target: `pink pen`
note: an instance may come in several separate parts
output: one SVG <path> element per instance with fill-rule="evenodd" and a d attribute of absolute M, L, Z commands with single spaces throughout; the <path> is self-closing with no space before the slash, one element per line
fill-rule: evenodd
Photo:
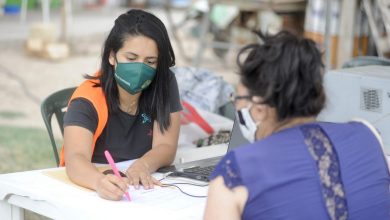
<path fill-rule="evenodd" d="M 117 177 L 122 178 L 120 174 L 119 173 L 119 172 L 111 155 L 109 152 L 110 151 L 105 150 L 105 156 L 114 173 Z M 128 192 L 125 192 L 125 195 L 129 202 L 130 200 L 131 202 L 131 199 Z"/>

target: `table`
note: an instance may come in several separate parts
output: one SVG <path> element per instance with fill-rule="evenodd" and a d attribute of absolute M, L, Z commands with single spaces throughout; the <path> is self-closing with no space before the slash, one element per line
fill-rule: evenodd
<path fill-rule="evenodd" d="M 152 191 L 141 190 L 143 191 L 129 190 L 130 195 L 134 199 L 130 203 L 125 200 L 118 202 L 101 199 L 95 192 L 87 190 L 70 182 L 65 173 L 65 168 L 53 168 L 48 169 L 5 174 L 0 175 L 0 220 L 22 220 L 24 216 L 24 208 L 53 219 L 92 219 L 96 220 L 103 219 L 173 219 L 183 220 L 188 219 L 202 219 L 206 198 L 195 198 L 184 195 L 177 188 L 164 188 Z M 201 148 L 197 148 L 191 141 L 208 136 L 205 132 L 196 125 L 192 123 L 181 127 L 179 145 L 174 164 L 178 164 L 206 158 L 224 155 L 227 150 L 227 144 L 214 145 Z M 231 129 L 234 121 L 202 110 L 198 111 L 212 125 L 215 130 Z M 207 196 L 207 186 L 202 187 L 186 185 L 179 185 L 185 192 L 203 196 Z M 187 180 L 182 178 L 166 179 L 163 183 L 181 182 L 186 181 L 200 183 L 202 182 Z M 119 169 L 123 171 L 134 161 L 116 163 Z M 53 178 L 53 173 L 61 174 L 62 178 Z M 163 178 L 163 174 L 153 174 L 158 179 Z"/>
<path fill-rule="evenodd" d="M 206 199 L 188 197 L 173 189 L 166 189 L 171 191 L 165 191 L 154 194 L 153 192 L 143 191 L 136 192 L 130 189 L 130 194 L 132 198 L 133 202 L 128 202 L 124 200 L 118 202 L 101 199 L 95 192 L 85 190 L 74 185 L 70 185 L 48 176 L 44 173 L 64 171 L 64 168 L 53 168 L 49 169 L 14 173 L 0 175 L 0 220 L 20 220 L 24 219 L 24 208 L 54 219 L 70 219 L 74 220 L 81 219 L 129 219 L 175 219 L 179 220 L 194 219 L 201 219 L 203 215 Z M 203 187 L 191 186 L 181 186 L 184 191 L 197 195 L 207 195 L 207 186 Z M 130 164 L 127 163 L 118 163 L 118 167 L 122 170 Z M 184 180 L 179 178 L 167 180 L 168 183 L 182 181 Z M 163 174 L 155 174 L 155 178 L 161 178 Z M 390 156 L 387 156 L 389 160 L 390 162 Z"/>
<path fill-rule="evenodd" d="M 57 219 L 105 219 L 183 219 L 202 219 L 206 198 L 195 198 L 187 196 L 179 192 L 176 188 L 170 187 L 158 188 L 154 190 L 138 190 L 130 189 L 129 192 L 133 201 L 129 202 L 124 198 L 120 201 L 110 201 L 102 199 L 94 192 L 59 180 L 47 175 L 52 172 L 65 172 L 64 168 L 53 168 L 48 169 L 5 174 L 0 175 L 0 219 L 5 220 L 20 220 L 24 219 L 24 209 L 27 209 L 50 218 Z M 181 188 L 187 192 L 197 195 L 207 196 L 207 186 L 201 187 L 196 186 L 180 185 Z M 118 163 L 118 168 L 122 170 L 129 165 L 130 161 L 123 163 Z M 179 182 L 183 181 L 183 179 L 165 179 L 165 183 Z M 156 173 L 155 178 L 161 178 L 163 174 Z"/>

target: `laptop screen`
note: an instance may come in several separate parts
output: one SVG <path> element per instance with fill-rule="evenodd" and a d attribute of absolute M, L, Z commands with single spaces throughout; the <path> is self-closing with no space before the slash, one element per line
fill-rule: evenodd
<path fill-rule="evenodd" d="M 228 151 L 241 146 L 249 144 L 249 140 L 245 139 L 241 132 L 239 125 L 239 122 L 237 117 L 235 117 L 235 118 L 231 134 L 230 139 L 228 146 Z"/>
<path fill-rule="evenodd" d="M 183 177 L 200 181 L 209 182 L 209 177 L 211 173 L 214 169 L 216 164 L 220 161 L 221 157 L 213 157 L 204 159 L 181 164 L 174 168 L 173 173 L 168 176 L 175 177 Z M 238 147 L 245 145 L 250 142 L 244 138 L 241 132 L 238 120 L 236 116 L 233 126 L 227 151 L 230 151 Z"/>
<path fill-rule="evenodd" d="M 157 171 L 163 173 L 179 170 L 180 171 L 186 170 L 186 167 L 196 167 L 200 166 L 200 167 L 212 165 L 214 166 L 221 158 L 221 156 L 218 157 L 215 157 L 198 160 L 193 161 L 181 164 L 174 165 L 166 167 L 161 168 Z M 237 116 L 234 121 L 231 133 L 227 151 L 230 151 L 236 148 L 241 146 L 246 145 L 250 142 L 249 141 L 245 139 L 241 132 L 238 119 L 237 120 Z M 207 180 L 208 174 L 204 176 Z M 194 172 L 193 170 L 190 172 Z M 189 177 L 191 176 L 186 176 Z"/>

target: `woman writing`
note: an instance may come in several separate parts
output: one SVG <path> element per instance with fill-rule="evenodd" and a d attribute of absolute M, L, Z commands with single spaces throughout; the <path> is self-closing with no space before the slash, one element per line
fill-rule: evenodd
<path fill-rule="evenodd" d="M 175 64 L 175 56 L 165 27 L 159 19 L 150 13 L 140 10 L 131 10 L 118 17 L 104 44 L 100 70 L 93 76 L 87 76 L 87 80 L 78 87 L 72 97 L 66 114 L 64 118 L 64 144 L 61 155 L 61 165 L 66 167 L 67 173 L 71 180 L 80 185 L 94 190 L 103 198 L 113 200 L 119 200 L 127 190 L 127 184 L 131 184 L 138 188 L 141 183 L 147 190 L 159 182 L 150 175 L 158 168 L 171 164 L 174 159 L 176 153 L 180 124 L 179 112 L 181 108 L 176 80 L 169 68 Z M 104 175 L 96 169 L 93 163 L 107 163 L 104 154 L 105 149 L 109 151 L 116 162 L 139 158 L 126 170 L 126 178 L 118 178 L 112 174 Z"/>

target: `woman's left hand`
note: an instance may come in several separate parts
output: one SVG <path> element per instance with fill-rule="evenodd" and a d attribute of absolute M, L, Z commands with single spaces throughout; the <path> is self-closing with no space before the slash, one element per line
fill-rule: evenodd
<path fill-rule="evenodd" d="M 158 185 L 162 184 L 152 176 L 147 163 L 141 159 L 138 159 L 127 169 L 126 174 L 129 180 L 129 184 L 134 186 L 137 189 L 139 189 L 139 185 L 142 184 L 145 189 L 149 189 L 154 188 L 154 184 Z"/>

